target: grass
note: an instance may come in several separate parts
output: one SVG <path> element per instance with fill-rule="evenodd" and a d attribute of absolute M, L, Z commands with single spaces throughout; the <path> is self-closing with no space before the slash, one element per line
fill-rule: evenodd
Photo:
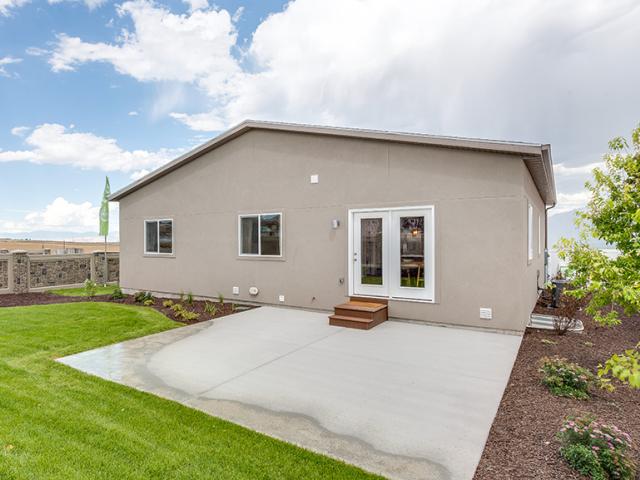
<path fill-rule="evenodd" d="M 65 296 L 77 296 L 86 297 L 85 287 L 79 287 L 77 288 L 72 288 L 58 289 L 50 290 L 49 292 L 56 295 Z M 96 289 L 96 295 L 111 295 L 114 291 L 117 285 L 111 285 L 103 286 L 99 285 Z"/>
<path fill-rule="evenodd" d="M 0 478 L 4 480 L 39 479 L 55 480 L 96 479 L 312 479 L 337 478 L 354 479 L 379 478 L 348 465 L 265 436 L 167 400 L 85 374 L 56 362 L 55 358 L 124 340 L 174 328 L 176 324 L 154 310 L 147 308 L 95 302 L 0 308 Z"/>

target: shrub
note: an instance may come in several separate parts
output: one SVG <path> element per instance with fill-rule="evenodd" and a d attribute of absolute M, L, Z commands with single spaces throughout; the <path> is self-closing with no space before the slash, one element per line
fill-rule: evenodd
<path fill-rule="evenodd" d="M 182 311 L 185 308 L 179 303 L 175 303 L 177 304 L 174 304 L 170 307 L 173 312 L 177 314 L 177 313 Z"/>
<path fill-rule="evenodd" d="M 564 424 L 557 435 L 561 443 L 560 453 L 571 467 L 594 480 L 605 480 L 609 479 L 630 480 L 635 479 L 636 467 L 630 457 L 631 438 L 628 434 L 621 431 L 615 426 L 598 423 L 591 415 L 577 418 L 569 418 Z"/>
<path fill-rule="evenodd" d="M 153 300 L 153 296 L 152 296 L 151 292 L 147 292 L 141 291 L 134 294 L 134 300 L 138 303 L 143 303 L 147 300 Z"/>
<path fill-rule="evenodd" d="M 178 316 L 182 317 L 183 320 L 187 321 L 191 321 L 195 320 L 199 318 L 200 314 L 195 312 L 186 310 L 182 310 Z"/>
<path fill-rule="evenodd" d="M 598 386 L 605 389 L 609 389 L 608 382 L 603 381 L 587 369 L 575 363 L 568 362 L 566 358 L 562 358 L 557 357 L 545 357 L 541 358 L 539 371 L 543 374 L 542 382 L 550 391 L 553 395 L 581 399 L 585 399 L 589 398 L 589 390 L 594 387 Z"/>
<path fill-rule="evenodd" d="M 92 298 L 96 296 L 97 290 L 97 284 L 93 281 L 91 279 L 87 279 L 84 283 L 84 292 L 86 297 Z"/>
<path fill-rule="evenodd" d="M 208 314 L 214 317 L 217 313 L 217 308 L 215 304 L 207 301 L 205 301 L 204 306 L 204 311 Z"/>
<path fill-rule="evenodd" d="M 193 292 L 188 292 L 185 300 L 188 305 L 192 306 L 194 302 L 194 297 L 192 293 Z"/>
<path fill-rule="evenodd" d="M 563 335 L 573 328 L 574 328 L 577 322 L 576 316 L 580 306 L 580 300 L 572 296 L 563 294 L 560 299 L 560 306 L 557 308 L 556 313 L 553 318 L 553 328 L 558 335 Z"/>
<path fill-rule="evenodd" d="M 585 445 L 579 444 L 571 444 L 561 449 L 561 454 L 563 457 L 572 468 L 582 474 L 594 480 L 608 480 L 603 468 L 598 461 L 598 457 L 595 452 Z"/>
<path fill-rule="evenodd" d="M 148 299 L 144 300 L 143 305 L 146 306 L 150 306 L 154 305 L 155 301 L 151 298 Z"/>
<path fill-rule="evenodd" d="M 218 293 L 218 301 L 221 305 L 224 304 L 225 298 L 223 294 L 222 293 Z"/>
<path fill-rule="evenodd" d="M 110 297 L 113 300 L 119 300 L 125 298 L 125 296 L 122 290 L 119 286 L 116 286 L 113 292 Z"/>
<path fill-rule="evenodd" d="M 170 299 L 163 301 L 162 305 L 166 308 L 171 308 L 174 304 L 175 303 L 171 300 Z"/>

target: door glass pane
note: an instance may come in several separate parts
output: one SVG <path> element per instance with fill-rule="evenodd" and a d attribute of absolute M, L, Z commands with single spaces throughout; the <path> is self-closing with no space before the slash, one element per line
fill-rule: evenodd
<path fill-rule="evenodd" d="M 172 231 L 172 220 L 159 221 L 159 253 L 172 253 L 172 242 L 173 238 Z"/>
<path fill-rule="evenodd" d="M 158 253 L 158 232 L 157 230 L 158 226 L 157 221 L 145 221 L 145 252 L 152 253 Z"/>
<path fill-rule="evenodd" d="M 383 275 L 382 254 L 383 250 L 382 223 L 382 218 L 370 218 L 368 219 L 361 219 L 361 284 L 376 285 L 383 285 Z"/>
<path fill-rule="evenodd" d="M 406 217 L 400 217 L 400 253 L 401 287 L 425 288 L 425 282 L 424 273 L 425 269 L 424 220 L 424 216 L 410 216 Z"/>
<path fill-rule="evenodd" d="M 262 215 L 260 223 L 261 249 L 261 255 L 280 255 L 280 214 L 270 214 L 268 215 Z"/>
<path fill-rule="evenodd" d="M 251 217 L 241 217 L 241 254 L 251 254 L 258 255 L 258 216 L 253 216 Z"/>

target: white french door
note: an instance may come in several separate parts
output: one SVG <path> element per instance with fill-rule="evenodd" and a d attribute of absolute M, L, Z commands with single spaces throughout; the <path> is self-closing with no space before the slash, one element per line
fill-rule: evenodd
<path fill-rule="evenodd" d="M 354 242 L 353 249 L 354 277 L 354 292 L 361 295 L 381 296 L 388 297 L 387 260 L 388 239 L 385 233 L 388 229 L 388 212 L 364 212 L 354 214 L 352 225 Z"/>
<path fill-rule="evenodd" d="M 353 294 L 360 295 L 432 301 L 434 293 L 434 236 L 433 207 L 408 207 L 404 208 L 362 210 L 352 211 L 351 224 L 351 250 L 353 265 L 351 272 L 351 283 Z"/>

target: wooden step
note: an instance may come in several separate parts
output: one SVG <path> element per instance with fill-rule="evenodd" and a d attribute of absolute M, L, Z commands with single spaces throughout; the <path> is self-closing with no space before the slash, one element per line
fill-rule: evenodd
<path fill-rule="evenodd" d="M 329 317 L 330 321 L 330 325 L 361 329 L 369 329 L 387 320 L 388 316 L 388 306 L 384 303 L 370 301 L 368 300 L 364 301 L 351 299 L 349 302 L 338 305 L 334 308 L 334 314 Z"/>
<path fill-rule="evenodd" d="M 382 321 L 387 320 L 387 308 L 385 305 L 375 304 L 366 304 L 371 306 L 354 305 L 352 301 L 350 303 L 339 305 L 334 308 L 334 314 L 341 316 L 373 320 L 380 320 Z"/>
<path fill-rule="evenodd" d="M 366 319 L 348 316 L 337 315 L 333 315 L 329 316 L 329 320 L 330 325 L 357 329 L 368 330 L 383 322 L 385 319 Z"/>
<path fill-rule="evenodd" d="M 382 298 L 367 297 L 363 297 L 351 296 L 349 301 L 360 302 L 377 303 L 381 304 L 388 305 L 388 299 Z"/>

